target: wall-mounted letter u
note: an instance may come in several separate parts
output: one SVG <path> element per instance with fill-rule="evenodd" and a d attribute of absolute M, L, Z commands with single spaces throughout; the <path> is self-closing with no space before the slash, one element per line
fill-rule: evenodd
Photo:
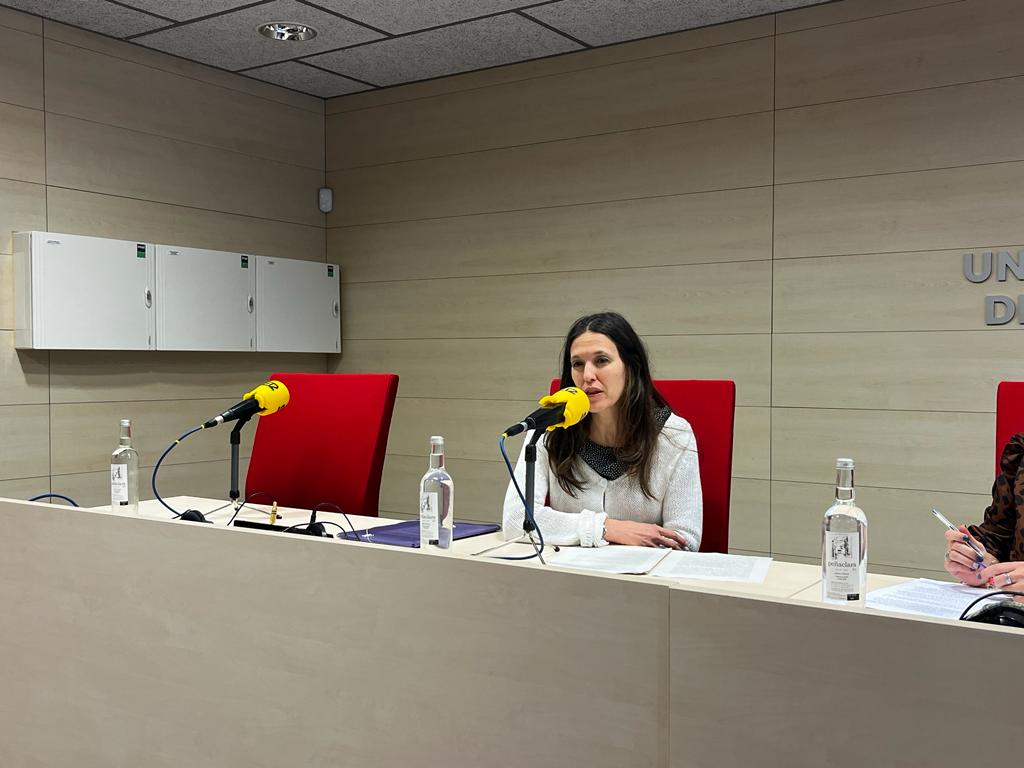
<path fill-rule="evenodd" d="M 980 273 L 974 271 L 974 253 L 966 253 L 963 257 L 963 273 L 966 279 L 973 283 L 982 283 L 991 277 L 993 264 L 993 256 L 992 252 L 984 252 L 982 255 L 982 269 Z"/>

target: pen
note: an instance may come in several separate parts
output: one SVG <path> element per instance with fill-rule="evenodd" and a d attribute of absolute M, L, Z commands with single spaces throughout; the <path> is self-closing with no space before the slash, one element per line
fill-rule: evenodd
<path fill-rule="evenodd" d="M 950 530 L 954 531 L 959 533 L 959 529 L 955 526 L 936 509 L 932 507 L 932 512 L 935 517 Z M 969 537 L 965 537 L 967 545 L 972 549 L 981 560 L 983 563 L 985 553 L 980 550 Z"/>

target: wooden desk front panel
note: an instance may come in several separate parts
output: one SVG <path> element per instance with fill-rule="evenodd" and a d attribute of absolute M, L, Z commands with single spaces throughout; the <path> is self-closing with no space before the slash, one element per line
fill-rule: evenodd
<path fill-rule="evenodd" d="M 1024 683 L 1024 674 L 1017 662 L 1022 640 L 1017 631 L 763 599 L 750 599 L 675 589 L 671 598 L 672 688 L 670 726 L 672 767 L 783 766 L 790 768 L 858 768 L 881 766 L 933 768 L 1012 764 L 1016 750 L 1011 739 L 1012 725 L 999 723 L 999 713 L 1011 713 Z"/>
<path fill-rule="evenodd" d="M 471 766 L 527 763 L 542 766 L 654 766 L 668 763 L 668 587 L 440 555 L 133 518 L 0 500 L 0 615 L 0 652 L 6 670 L 0 692 L 0 765 L 259 768 L 265 766 Z"/>

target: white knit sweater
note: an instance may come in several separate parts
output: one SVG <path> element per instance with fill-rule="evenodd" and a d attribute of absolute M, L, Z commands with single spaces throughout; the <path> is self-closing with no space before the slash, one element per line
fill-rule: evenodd
<path fill-rule="evenodd" d="M 673 413 L 660 431 L 651 465 L 650 489 L 654 499 L 644 495 L 636 478 L 627 474 L 609 482 L 578 458 L 575 468 L 585 485 L 574 497 L 563 490 L 550 470 L 545 435 L 537 444 L 534 515 L 546 543 L 562 545 L 600 546 L 609 543 L 602 537 L 606 518 L 658 524 L 682 534 L 692 551 L 699 549 L 702 527 L 702 498 L 695 436 L 687 421 Z M 524 506 L 511 482 L 505 496 L 503 515 L 503 535 L 507 540 L 523 534 Z M 525 492 L 525 447 L 531 433 L 527 433 L 514 473 L 521 489 Z M 550 495 L 550 506 L 544 504 Z"/>

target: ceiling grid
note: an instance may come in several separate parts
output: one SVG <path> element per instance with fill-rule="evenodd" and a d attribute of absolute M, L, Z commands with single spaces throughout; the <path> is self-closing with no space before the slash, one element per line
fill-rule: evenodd
<path fill-rule="evenodd" d="M 376 89 L 583 50 L 818 4 L 831 0 L 543 0 L 225 0 L 0 0 L 2 5 L 323 98 Z M 318 34 L 310 40 L 275 40 L 258 34 L 257 27 L 270 22 L 286 22 L 314 28 Z"/>

